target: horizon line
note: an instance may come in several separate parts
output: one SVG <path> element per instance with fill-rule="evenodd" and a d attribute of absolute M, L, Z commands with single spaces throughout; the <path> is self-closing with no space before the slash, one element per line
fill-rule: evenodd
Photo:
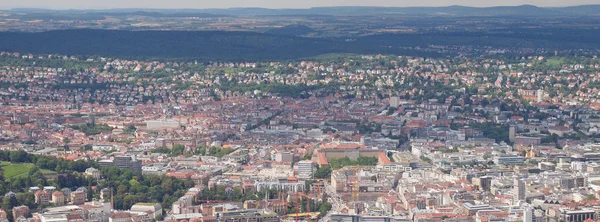
<path fill-rule="evenodd" d="M 506 7 L 511 7 L 532 6 L 540 8 L 562 8 L 569 7 L 592 6 L 600 6 L 600 4 L 579 4 L 571 5 L 549 6 L 540 6 L 532 4 L 519 4 L 517 5 L 504 5 L 482 6 L 460 5 L 451 5 L 429 6 L 393 6 L 371 5 L 341 5 L 319 6 L 308 7 L 286 8 L 273 8 L 256 6 L 256 7 L 251 6 L 245 7 L 217 7 L 197 8 L 193 7 L 187 8 L 176 7 L 172 8 L 160 8 L 150 7 L 146 8 L 142 7 L 138 8 L 134 7 L 100 8 L 56 8 L 34 7 L 18 7 L 4 8 L 0 7 L 0 10 L 10 11 L 17 10 L 38 10 L 61 11 L 67 11 L 74 10 L 72 11 L 101 10 L 128 10 L 126 9 L 135 10 L 220 10 L 243 9 L 258 9 L 281 10 L 304 10 L 316 8 L 350 7 L 361 7 L 384 8 L 433 8 L 456 7 L 483 8 Z"/>

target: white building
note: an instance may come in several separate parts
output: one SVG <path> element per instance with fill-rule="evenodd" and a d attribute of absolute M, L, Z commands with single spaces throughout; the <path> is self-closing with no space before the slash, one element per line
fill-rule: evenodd
<path fill-rule="evenodd" d="M 297 174 L 299 178 L 309 179 L 313 177 L 314 169 L 314 164 L 312 161 L 304 160 L 303 161 L 299 161 L 297 164 Z"/>
<path fill-rule="evenodd" d="M 400 101 L 399 97 L 391 97 L 389 102 L 390 106 L 390 107 L 397 108 L 400 106 Z"/>
<path fill-rule="evenodd" d="M 170 119 L 166 119 L 164 120 L 150 120 L 146 121 L 147 127 L 149 129 L 167 129 L 172 128 L 170 129 L 177 128 L 178 128 L 182 125 L 178 121 Z"/>
<path fill-rule="evenodd" d="M 130 211 L 133 213 L 148 213 L 149 218 L 155 218 L 158 216 L 163 214 L 162 209 L 162 207 L 160 203 L 138 203 L 132 206 Z"/>
<path fill-rule="evenodd" d="M 89 176 L 95 179 L 99 179 L 101 178 L 101 174 L 100 170 L 93 168 L 87 168 L 84 175 Z"/>
<path fill-rule="evenodd" d="M 538 89 L 536 92 L 536 101 L 538 102 L 542 102 L 543 100 L 544 95 L 544 91 L 542 89 Z"/>

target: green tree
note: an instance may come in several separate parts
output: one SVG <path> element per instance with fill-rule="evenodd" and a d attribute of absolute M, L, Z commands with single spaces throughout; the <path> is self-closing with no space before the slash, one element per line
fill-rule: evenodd
<path fill-rule="evenodd" d="M 325 215 L 330 211 L 332 207 L 330 203 L 328 202 L 323 202 L 323 204 L 319 207 L 319 211 L 321 215 Z"/>
<path fill-rule="evenodd" d="M 316 171 L 314 175 L 315 178 L 326 179 L 331 177 L 332 170 L 330 166 L 328 165 L 320 167 L 316 170 Z"/>

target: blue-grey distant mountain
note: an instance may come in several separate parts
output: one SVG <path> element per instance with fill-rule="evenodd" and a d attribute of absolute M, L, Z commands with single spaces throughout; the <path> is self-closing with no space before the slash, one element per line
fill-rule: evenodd
<path fill-rule="evenodd" d="M 579 6 L 564 7 L 556 8 L 551 8 L 557 11 L 563 12 L 565 13 L 583 15 L 588 15 L 599 16 L 600 14 L 600 5 L 583 5 Z"/>
<path fill-rule="evenodd" d="M 460 6 L 432 7 L 367 7 L 355 6 L 333 7 L 316 7 L 305 9 L 279 9 L 257 8 L 239 8 L 217 9 L 115 9 L 93 10 L 65 10 L 55 11 L 44 9 L 29 9 L 25 8 L 11 9 L 15 12 L 26 13 L 47 13 L 51 12 L 60 13 L 124 13 L 157 12 L 169 17 L 178 14 L 192 14 L 197 13 L 201 15 L 255 16 L 290 15 L 319 15 L 342 16 L 362 16 L 385 15 L 429 16 L 578 16 L 600 15 L 600 5 L 591 5 L 564 7 L 539 7 L 532 5 L 521 5 L 519 6 L 478 7 Z"/>

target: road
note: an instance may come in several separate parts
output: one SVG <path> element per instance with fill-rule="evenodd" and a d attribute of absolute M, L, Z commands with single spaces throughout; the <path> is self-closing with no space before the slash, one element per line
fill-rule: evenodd
<path fill-rule="evenodd" d="M 336 193 L 334 189 L 331 185 L 330 183 L 326 182 L 325 185 L 325 191 L 328 197 L 328 202 L 332 204 L 332 208 L 326 215 L 322 217 L 319 221 L 322 222 L 330 221 L 330 216 L 334 213 L 340 212 L 346 206 L 345 203 L 341 197 Z"/>

